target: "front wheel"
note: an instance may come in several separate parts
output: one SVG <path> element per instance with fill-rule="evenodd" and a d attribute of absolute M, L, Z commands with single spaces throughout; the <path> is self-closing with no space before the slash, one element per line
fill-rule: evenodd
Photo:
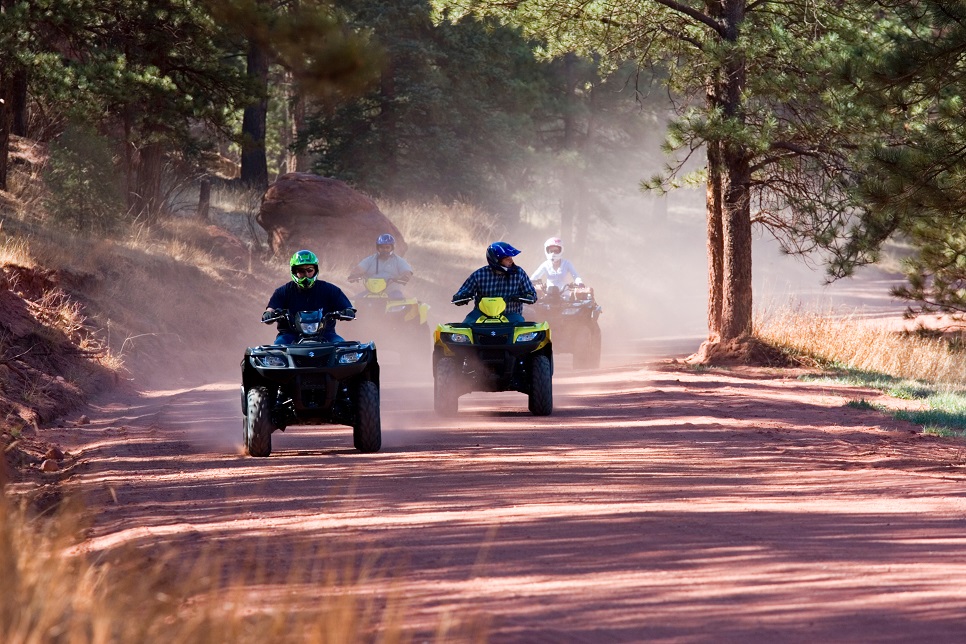
<path fill-rule="evenodd" d="M 244 432 L 245 447 L 248 454 L 254 457 L 268 457 L 271 453 L 271 435 L 275 428 L 271 420 L 271 402 L 267 389 L 263 387 L 254 387 L 247 392 L 247 416 L 245 417 Z"/>
<path fill-rule="evenodd" d="M 528 396 L 528 408 L 533 415 L 540 416 L 551 415 L 553 407 L 552 384 L 552 366 L 549 358 L 544 355 L 534 357 L 531 367 L 531 377 L 530 390 Z"/>
<path fill-rule="evenodd" d="M 457 414 L 459 394 L 457 388 L 460 375 L 460 367 L 453 358 L 442 358 L 437 362 L 434 383 L 434 411 L 441 416 L 453 416 Z"/>
<path fill-rule="evenodd" d="M 370 381 L 365 381 L 359 385 L 356 404 L 357 417 L 356 422 L 353 426 L 353 439 L 354 447 L 361 452 L 366 453 L 378 452 L 381 447 L 380 393 L 377 383 Z"/>

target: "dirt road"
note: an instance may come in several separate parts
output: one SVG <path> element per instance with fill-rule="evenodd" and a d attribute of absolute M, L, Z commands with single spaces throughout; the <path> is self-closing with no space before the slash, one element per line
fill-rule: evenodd
<path fill-rule="evenodd" d="M 405 599 L 405 622 L 418 632 L 431 633 L 442 618 L 477 619 L 494 642 L 961 641 L 966 605 L 966 444 L 927 436 L 875 412 L 844 406 L 849 399 L 874 399 L 874 392 L 807 384 L 771 371 L 689 371 L 661 360 L 609 367 L 589 374 L 571 371 L 562 360 L 555 376 L 555 413 L 546 419 L 530 416 L 522 394 L 475 394 L 463 397 L 457 420 L 441 420 L 432 415 L 431 386 L 386 368 L 382 390 L 384 449 L 374 456 L 354 452 L 349 428 L 294 428 L 274 436 L 274 453 L 266 460 L 242 456 L 239 394 L 235 381 L 176 391 L 157 391 L 90 409 L 91 425 L 43 430 L 75 456 L 69 485 L 84 492 L 96 515 L 89 546 L 94 552 L 129 543 L 149 548 L 173 543 L 184 552 L 252 548 L 269 569 L 335 549 L 377 554 L 383 576 L 372 593 L 393 592 Z M 310 586 L 297 590 L 311 600 Z"/>

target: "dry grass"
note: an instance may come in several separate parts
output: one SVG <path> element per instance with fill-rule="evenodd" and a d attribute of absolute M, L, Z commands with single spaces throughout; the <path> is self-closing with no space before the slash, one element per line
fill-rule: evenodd
<path fill-rule="evenodd" d="M 447 302 L 469 273 L 485 263 L 485 249 L 491 242 L 507 237 L 508 231 L 501 225 L 495 224 L 493 217 L 471 206 L 463 204 L 448 205 L 437 202 L 422 204 L 407 202 L 378 203 L 380 208 L 400 230 L 409 246 L 406 258 L 413 266 L 415 271 L 411 289 L 415 296 L 438 303 Z"/>
<path fill-rule="evenodd" d="M 251 547 L 242 562 L 208 552 L 188 562 L 175 549 L 127 550 L 96 562 L 83 555 L 84 511 L 67 503 L 53 516 L 31 518 L 4 497 L 0 499 L 0 579 L 4 579 L 4 601 L 0 602 L 0 633 L 8 644 L 55 642 L 83 643 L 205 643 L 217 641 L 239 643 L 287 642 L 332 643 L 367 641 L 391 643 L 411 640 L 402 627 L 404 606 L 374 556 L 358 555 L 294 560 L 279 587 L 277 564 L 257 564 L 258 547 Z M 308 605 L 298 591 L 310 585 L 319 602 Z"/>
<path fill-rule="evenodd" d="M 755 321 L 755 334 L 767 342 L 793 353 L 812 357 L 822 363 L 843 367 L 848 369 L 879 373 L 901 379 L 911 379 L 956 386 L 966 386 L 966 354 L 954 349 L 943 339 L 899 332 L 881 323 L 855 316 L 836 315 L 831 312 L 814 312 L 795 307 L 759 312 Z"/>
<path fill-rule="evenodd" d="M 464 204 L 447 205 L 437 202 L 422 204 L 407 202 L 392 203 L 380 203 L 380 208 L 400 230 L 407 242 L 412 246 L 446 249 L 459 254 L 470 252 L 478 254 L 480 247 L 505 236 L 506 230 L 492 223 L 493 217 L 472 206 Z"/>

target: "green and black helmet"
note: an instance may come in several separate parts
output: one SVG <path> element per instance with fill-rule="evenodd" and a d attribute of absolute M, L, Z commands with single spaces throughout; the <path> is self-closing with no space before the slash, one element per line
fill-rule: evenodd
<path fill-rule="evenodd" d="M 292 257 L 290 261 L 291 272 L 293 281 L 301 288 L 306 289 L 311 287 L 317 279 L 319 270 L 319 264 L 317 256 L 309 250 L 298 250 Z M 309 267 L 313 269 L 310 276 L 304 269 Z M 299 272 L 303 273 L 300 275 L 296 274 Z"/>

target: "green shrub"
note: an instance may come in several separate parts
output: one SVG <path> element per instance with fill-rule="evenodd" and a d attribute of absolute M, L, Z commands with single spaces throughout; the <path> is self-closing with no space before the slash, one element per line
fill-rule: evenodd
<path fill-rule="evenodd" d="M 124 212 L 122 194 L 117 177 L 116 166 L 108 139 L 100 135 L 92 128 L 83 124 L 72 124 L 51 144 L 45 179 L 49 192 L 45 203 L 49 214 L 64 227 L 76 232 L 103 233 L 116 230 Z"/>

